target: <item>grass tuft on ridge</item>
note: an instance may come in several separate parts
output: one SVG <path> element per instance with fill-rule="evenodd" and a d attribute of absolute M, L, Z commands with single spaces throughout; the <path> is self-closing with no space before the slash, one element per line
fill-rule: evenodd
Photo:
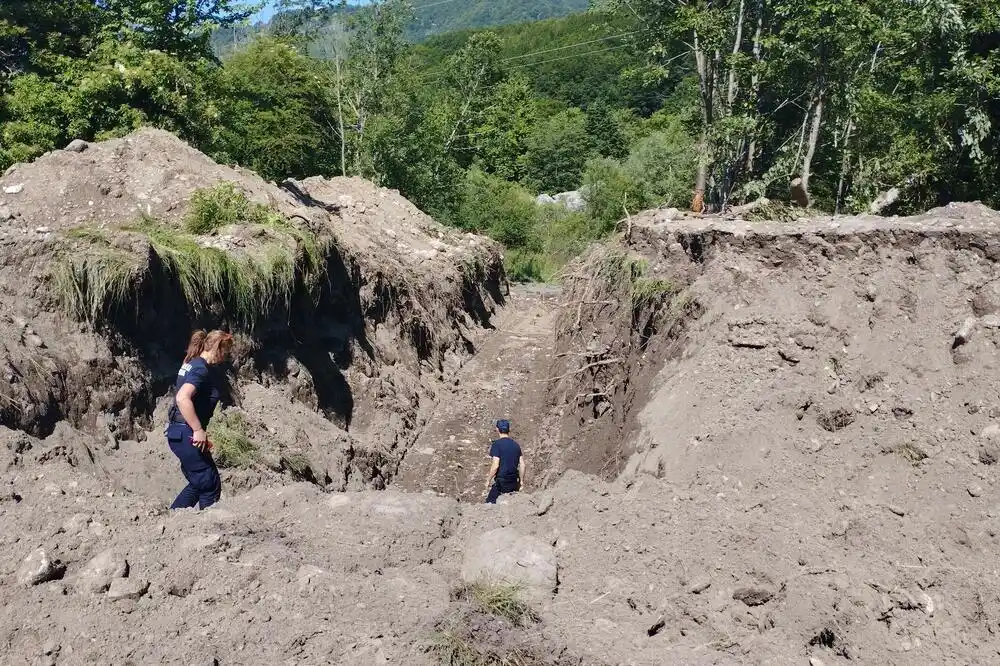
<path fill-rule="evenodd" d="M 299 283 L 315 297 L 326 273 L 326 261 L 333 244 L 332 239 L 295 226 L 278 212 L 249 200 L 233 183 L 224 182 L 212 188 L 196 191 L 182 231 L 148 216 L 120 229 L 116 233 L 132 233 L 146 238 L 169 275 L 177 281 L 190 308 L 198 314 L 219 307 L 238 325 L 249 328 L 269 312 L 288 307 Z M 52 284 L 55 296 L 69 314 L 78 318 L 95 322 L 133 300 L 143 279 L 149 275 L 150 266 L 144 260 L 112 245 L 107 230 L 81 226 L 65 233 L 76 245 L 52 271 Z M 257 227 L 256 242 L 248 249 L 225 250 L 212 246 L 205 236 L 235 224 Z"/>

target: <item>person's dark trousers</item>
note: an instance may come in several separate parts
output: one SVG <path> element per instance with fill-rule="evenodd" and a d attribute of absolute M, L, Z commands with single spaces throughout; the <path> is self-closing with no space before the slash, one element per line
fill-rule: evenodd
<path fill-rule="evenodd" d="M 198 505 L 202 510 L 219 501 L 221 494 L 221 479 L 211 453 L 203 452 L 190 441 L 194 431 L 185 424 L 171 424 L 168 428 L 167 433 L 169 446 L 180 461 L 182 473 L 189 484 L 178 494 L 170 509 L 190 508 Z"/>
<path fill-rule="evenodd" d="M 519 479 L 503 479 L 497 478 L 491 488 L 485 501 L 486 503 L 495 504 L 500 495 L 519 491 Z"/>

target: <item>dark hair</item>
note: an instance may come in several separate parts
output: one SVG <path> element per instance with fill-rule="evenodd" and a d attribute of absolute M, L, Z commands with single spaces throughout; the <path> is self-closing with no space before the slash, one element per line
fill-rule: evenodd
<path fill-rule="evenodd" d="M 232 335 L 224 331 L 218 330 L 214 330 L 207 334 L 204 330 L 195 330 L 191 336 L 184 359 L 184 364 L 199 356 L 206 351 L 214 352 L 218 351 L 226 355 L 232 346 L 233 340 Z"/>
<path fill-rule="evenodd" d="M 498 430 L 501 434 L 508 434 L 510 430 L 510 425 L 509 421 L 505 419 L 501 419 L 496 422 L 496 426 Z"/>

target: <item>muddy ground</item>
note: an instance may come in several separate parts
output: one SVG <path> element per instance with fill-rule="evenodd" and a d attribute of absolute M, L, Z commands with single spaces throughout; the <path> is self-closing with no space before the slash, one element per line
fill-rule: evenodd
<path fill-rule="evenodd" d="M 485 240 L 447 235 L 402 200 L 360 182 L 312 181 L 304 185 L 341 241 L 353 295 L 369 350 L 358 345 L 341 374 L 357 401 L 350 420 L 325 407 L 309 366 L 304 346 L 286 373 L 234 369 L 242 411 L 269 434 L 268 458 L 246 469 L 224 470 L 225 499 L 209 512 L 164 510 L 181 479 L 158 434 L 156 365 L 126 346 L 111 354 L 115 335 L 67 321 L 29 284 L 10 281 L 48 242 L 27 205 L 9 221 L 4 310 L 29 322 L 6 347 L 13 372 L 50 359 L 60 377 L 73 376 L 69 341 L 90 341 L 100 368 L 114 360 L 151 397 L 148 404 L 110 401 L 102 424 L 129 421 L 138 438 L 96 427 L 68 390 L 41 401 L 36 387 L 9 397 L 56 410 L 51 422 L 10 418 L 0 440 L 1 647 L 5 663 L 370 664 L 503 663 L 516 664 L 985 664 L 1000 661 L 1000 576 L 998 572 L 1000 404 L 997 346 L 1000 342 L 1000 215 L 973 204 L 957 205 L 913 219 L 839 218 L 772 224 L 651 212 L 634 218 L 619 238 L 594 249 L 566 272 L 562 287 L 501 287 Z M 529 458 L 527 491 L 489 507 L 481 504 L 490 421 L 510 417 Z M 474 601 L 463 584 L 514 579 L 534 613 L 519 627 Z M 282 454 L 308 449 L 321 473 L 303 482 L 280 465 Z M 430 348 L 401 324 L 419 304 L 436 335 Z M 483 242 L 483 269 L 464 274 L 458 249 Z M 135 150 L 134 171 L 148 160 L 151 176 L 169 171 L 154 149 Z M 39 161 L 53 179 L 77 158 L 59 153 Z M 387 310 L 374 292 L 404 293 L 415 296 Z M 241 173 L 250 189 L 281 199 L 282 191 Z M 27 165 L 1 181 L 44 182 Z M 377 229 L 353 219 L 380 210 Z M 31 334 L 46 338 L 43 349 L 29 344 Z"/>

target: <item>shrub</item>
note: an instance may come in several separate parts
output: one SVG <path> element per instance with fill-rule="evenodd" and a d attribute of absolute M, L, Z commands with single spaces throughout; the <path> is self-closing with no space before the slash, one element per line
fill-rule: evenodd
<path fill-rule="evenodd" d="M 536 226 L 538 210 L 533 198 L 528 192 L 518 185 L 473 168 L 467 175 L 461 204 L 456 215 L 456 224 L 465 229 L 479 233 L 485 233 L 510 249 L 538 251 L 540 247 Z"/>
<path fill-rule="evenodd" d="M 584 178 L 584 193 L 588 212 L 599 224 L 601 236 L 612 231 L 616 222 L 626 216 L 626 209 L 630 214 L 644 209 L 648 204 L 648 198 L 642 181 L 636 179 L 617 162 L 606 158 L 598 158 L 588 162 Z"/>
<path fill-rule="evenodd" d="M 694 141 L 685 131 L 676 119 L 665 128 L 641 139 L 636 143 L 624 164 L 624 169 L 631 179 L 642 183 L 650 205 L 677 205 L 687 201 L 693 191 L 697 153 Z"/>

